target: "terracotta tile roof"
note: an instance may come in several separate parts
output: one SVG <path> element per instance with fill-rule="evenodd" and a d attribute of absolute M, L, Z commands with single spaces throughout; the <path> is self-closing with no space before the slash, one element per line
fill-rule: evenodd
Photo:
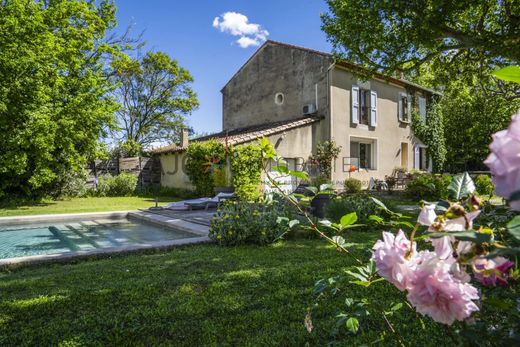
<path fill-rule="evenodd" d="M 212 139 L 225 143 L 227 136 L 227 143 L 230 145 L 235 145 L 253 141 L 260 138 L 269 136 L 289 130 L 308 125 L 320 121 L 322 118 L 311 116 L 284 121 L 274 122 L 234 129 L 230 129 L 213 134 L 193 139 L 192 142 L 205 141 Z M 188 148 L 178 146 L 173 144 L 152 150 L 152 153 L 157 154 L 165 154 L 185 151 Z"/>

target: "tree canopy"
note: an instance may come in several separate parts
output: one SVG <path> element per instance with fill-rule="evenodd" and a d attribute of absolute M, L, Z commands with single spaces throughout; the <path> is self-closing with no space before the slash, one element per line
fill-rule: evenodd
<path fill-rule="evenodd" d="M 111 87 L 106 74 L 104 56 L 116 54 L 119 48 L 105 41 L 105 33 L 115 25 L 115 7 L 111 1 L 73 1 L 61 0 L 49 1 L 13 0 L 0 3 L 0 101 L 0 197 L 5 194 L 37 195 L 50 190 L 59 185 L 66 173 L 76 172 L 83 168 L 87 160 L 97 149 L 98 139 L 106 126 L 112 121 L 115 103 L 107 94 Z"/>
<path fill-rule="evenodd" d="M 389 74 L 416 74 L 423 65 L 433 65 L 437 71 L 447 71 L 448 76 L 469 74 L 471 76 L 489 76 L 491 71 L 499 67 L 520 63 L 520 4 L 515 0 L 480 0 L 440 1 L 436 0 L 420 1 L 399 1 L 327 0 L 330 12 L 322 16 L 323 28 L 338 55 L 377 71 Z M 520 91 L 516 85 L 495 81 L 493 92 L 512 97 L 520 97 Z"/>
<path fill-rule="evenodd" d="M 488 147 L 493 133 L 507 126 L 513 113 L 520 107 L 520 85 L 495 78 L 492 72 L 501 67 L 518 64 L 520 60 L 520 3 L 516 0 L 404 1 L 326 0 L 330 11 L 322 16 L 322 27 L 338 56 L 362 65 L 372 72 L 379 72 L 405 78 L 414 82 L 442 91 L 444 95 L 439 102 L 432 104 L 429 111 L 433 116 L 428 118 L 435 125 L 427 128 L 415 127 L 416 133 L 436 143 L 441 152 L 432 155 L 446 153 L 446 169 L 453 171 L 483 169 L 482 162 L 489 151 Z M 433 166 L 440 171 L 443 167 L 440 162 Z M 444 137 L 440 136 L 439 129 L 443 129 Z M 445 148 L 441 141 L 442 137 L 445 141 Z"/>
<path fill-rule="evenodd" d="M 118 141 L 128 148 L 133 147 L 135 152 L 155 142 L 176 142 L 180 130 L 184 125 L 185 116 L 198 106 L 198 101 L 195 93 L 191 87 L 193 79 L 189 72 L 180 66 L 177 61 L 162 52 L 149 52 L 139 59 L 135 59 L 125 56 L 113 62 L 114 73 L 113 80 L 118 86 L 115 92 L 115 97 L 122 103 L 117 112 L 117 126 L 116 136 Z"/>

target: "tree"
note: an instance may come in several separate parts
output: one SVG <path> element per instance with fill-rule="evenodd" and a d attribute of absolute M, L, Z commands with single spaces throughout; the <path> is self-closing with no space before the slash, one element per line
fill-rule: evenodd
<path fill-rule="evenodd" d="M 430 64 L 434 66 L 435 70 L 447 72 L 448 76 L 468 74 L 469 78 L 487 76 L 498 66 L 506 66 L 520 62 L 520 4 L 515 0 L 499 1 L 495 0 L 425 1 L 399 1 L 327 0 L 330 12 L 322 16 L 324 30 L 337 53 L 343 57 L 366 66 L 372 70 L 390 74 L 404 73 L 408 76 L 418 72 L 423 65 Z M 501 94 L 509 98 L 520 98 L 520 90 L 517 85 L 496 80 L 490 87 L 494 87 L 490 92 Z"/>
<path fill-rule="evenodd" d="M 482 162 L 489 151 L 488 146 L 492 134 L 508 124 L 512 115 L 520 106 L 520 90 L 518 85 L 496 79 L 492 74 L 497 68 L 520 62 L 520 4 L 515 0 L 497 1 L 492 0 L 432 1 L 393 1 L 327 0 L 331 12 L 322 16 L 324 30 L 340 58 L 347 58 L 366 67 L 369 75 L 375 71 L 396 75 L 443 92 L 443 97 L 429 109 L 429 126 L 414 126 L 415 133 L 438 152 L 432 154 L 436 171 L 442 169 L 442 157 L 445 152 L 445 169 L 452 171 L 483 169 Z M 444 128 L 444 147 L 439 131 Z"/>
<path fill-rule="evenodd" d="M 0 2 L 0 82 L 0 162 L 0 197 L 5 194 L 38 196 L 46 194 L 63 184 L 63 178 L 68 174 L 82 170 L 88 158 L 98 150 L 98 140 L 105 127 L 112 121 L 115 103 L 107 95 L 111 87 L 106 74 L 104 57 L 117 54 L 119 47 L 104 41 L 106 31 L 115 26 L 115 8 L 112 2 L 107 0 L 95 1 L 80 0 L 76 1 L 58 0 L 50 1 L 13 0 Z"/>
<path fill-rule="evenodd" d="M 114 94 L 122 105 L 116 113 L 118 122 L 117 129 L 115 136 L 120 143 L 129 148 L 133 148 L 133 154 L 155 142 L 177 142 L 179 131 L 184 125 L 185 116 L 198 107 L 197 97 L 190 85 L 194 80 L 187 70 L 179 66 L 178 62 L 162 52 L 149 52 L 141 59 L 133 59 L 126 56 L 113 62 L 114 73 L 113 80 L 119 85 Z"/>
<path fill-rule="evenodd" d="M 442 116 L 447 151 L 446 156 L 446 169 L 450 172 L 460 172 L 468 170 L 488 170 L 483 163 L 489 153 L 489 145 L 493 133 L 505 129 L 511 121 L 511 117 L 520 107 L 520 100 L 508 101 L 498 96 L 490 98 L 482 89 L 477 86 L 468 84 L 463 81 L 453 81 L 446 89 L 439 105 Z"/>

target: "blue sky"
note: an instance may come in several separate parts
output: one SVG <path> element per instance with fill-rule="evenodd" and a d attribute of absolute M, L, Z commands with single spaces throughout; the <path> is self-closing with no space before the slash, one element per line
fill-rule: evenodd
<path fill-rule="evenodd" d="M 320 13 L 327 11 L 325 0 L 231 1 L 222 0 L 214 1 L 122 0 L 116 1 L 118 11 L 117 15 L 120 27 L 124 28 L 133 22 L 135 33 L 144 30 L 144 38 L 147 43 L 146 49 L 166 52 L 191 72 L 195 80 L 193 87 L 198 95 L 200 106 L 189 118 L 189 124 L 198 132 L 213 132 L 221 130 L 222 108 L 220 90 L 245 61 L 251 56 L 258 47 L 253 45 L 243 49 L 237 41 L 243 37 L 240 42 L 245 45 L 254 41 L 261 42 L 264 35 L 269 39 L 290 43 L 328 52 L 331 48 L 320 28 Z M 237 21 L 244 18 L 236 15 L 224 18 L 220 16 L 228 12 L 234 12 L 246 16 L 248 20 L 245 26 Z M 214 25 L 215 17 L 219 17 L 218 22 Z M 236 32 L 241 29 L 246 34 Z"/>

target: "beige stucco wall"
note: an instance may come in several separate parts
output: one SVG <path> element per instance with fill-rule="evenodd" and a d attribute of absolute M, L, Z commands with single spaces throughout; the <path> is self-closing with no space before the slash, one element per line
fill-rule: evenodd
<path fill-rule="evenodd" d="M 268 139 L 275 147 L 279 156 L 292 159 L 297 159 L 299 165 L 303 164 L 303 161 L 307 161 L 312 152 L 315 147 L 317 142 L 322 141 L 321 129 L 325 125 L 325 121 L 324 120 L 305 126 L 289 130 L 283 133 L 276 134 L 268 137 Z M 161 185 L 167 187 L 172 187 L 193 189 L 188 177 L 183 169 L 185 162 L 186 154 L 184 153 L 164 154 L 160 156 L 162 170 L 161 175 Z M 256 139 L 250 142 L 256 142 Z"/>
<path fill-rule="evenodd" d="M 343 172 L 342 157 L 350 157 L 350 141 L 352 137 L 372 139 L 376 140 L 376 170 L 364 169 L 359 172 L 354 172 L 349 176 L 362 180 L 366 185 L 371 177 L 382 179 L 386 175 L 390 175 L 395 167 L 401 166 L 401 142 L 408 143 L 407 170 L 413 169 L 414 157 L 413 148 L 419 142 L 413 135 L 411 124 L 403 123 L 398 120 L 398 100 L 400 93 L 407 92 L 405 88 L 387 83 L 382 81 L 372 80 L 364 82 L 346 70 L 336 67 L 331 72 L 330 81 L 331 103 L 331 126 L 332 132 L 331 136 L 342 149 L 339 158 L 335 163 L 332 178 L 340 189 L 344 180 L 349 177 L 348 172 Z M 354 84 L 377 92 L 377 105 L 378 119 L 376 128 L 359 124 L 351 124 L 351 89 Z"/>
<path fill-rule="evenodd" d="M 178 188 L 193 189 L 188 177 L 185 173 L 184 167 L 186 158 L 186 152 L 181 153 L 165 154 L 160 155 L 161 167 L 161 186 L 166 187 L 173 187 Z"/>

